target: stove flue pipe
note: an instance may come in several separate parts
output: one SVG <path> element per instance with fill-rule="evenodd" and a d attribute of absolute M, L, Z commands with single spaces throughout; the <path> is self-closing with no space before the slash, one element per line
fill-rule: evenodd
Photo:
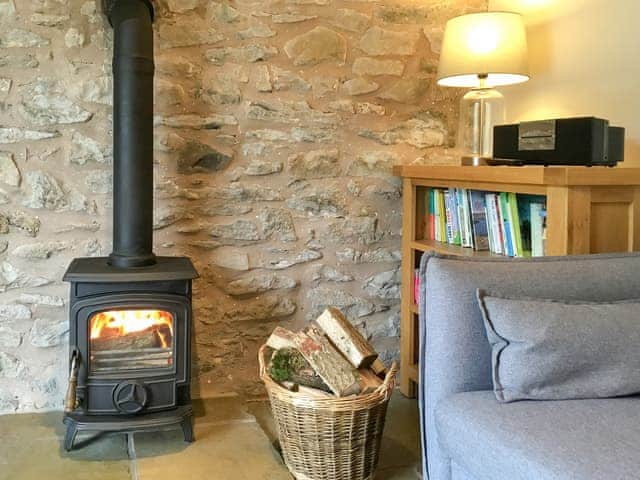
<path fill-rule="evenodd" d="M 113 70 L 113 146 L 114 164 L 113 187 L 113 250 L 108 261 L 113 267 L 126 268 L 149 266 L 156 262 L 153 252 L 153 82 L 154 73 L 153 24 L 154 9 L 151 0 L 103 0 L 103 8 L 114 31 Z"/>

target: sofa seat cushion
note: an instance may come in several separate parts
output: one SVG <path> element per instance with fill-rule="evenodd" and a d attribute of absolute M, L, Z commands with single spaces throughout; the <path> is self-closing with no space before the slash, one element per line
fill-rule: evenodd
<path fill-rule="evenodd" d="M 437 405 L 435 415 L 440 444 L 452 460 L 478 480 L 585 480 L 640 479 L 640 397 L 586 400 L 546 401 L 526 401 L 504 404 L 497 402 L 492 391 L 481 391 L 454 394 Z"/>

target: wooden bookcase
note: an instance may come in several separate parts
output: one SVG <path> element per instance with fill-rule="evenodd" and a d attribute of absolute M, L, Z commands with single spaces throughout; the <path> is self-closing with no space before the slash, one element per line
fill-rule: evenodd
<path fill-rule="evenodd" d="M 427 188 L 461 188 L 497 192 L 511 192 L 546 196 L 547 226 L 546 255 L 563 255 L 631 251 L 640 250 L 640 168 L 577 167 L 437 166 L 407 166 L 394 167 L 394 174 L 403 178 L 402 279 L 401 320 L 401 374 L 400 389 L 405 396 L 415 397 L 418 380 L 418 309 L 414 302 L 413 283 L 414 270 L 419 267 L 420 259 L 425 250 L 445 254 L 471 256 L 488 256 L 493 254 L 438 242 L 428 237 L 425 220 L 428 209 L 426 194 Z"/>

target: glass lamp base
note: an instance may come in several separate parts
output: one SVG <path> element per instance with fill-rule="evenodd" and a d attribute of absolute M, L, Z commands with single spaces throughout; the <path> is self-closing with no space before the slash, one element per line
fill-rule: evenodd
<path fill-rule="evenodd" d="M 458 138 L 458 148 L 464 158 L 476 159 L 491 158 L 493 151 L 493 126 L 505 123 L 505 116 L 504 97 L 496 90 L 492 88 L 478 88 L 470 91 L 461 99 Z M 471 163 L 475 165 L 481 163 Z"/>
<path fill-rule="evenodd" d="M 486 166 L 490 164 L 491 157 L 471 156 L 465 156 L 467 155 L 461 157 L 461 166 Z"/>

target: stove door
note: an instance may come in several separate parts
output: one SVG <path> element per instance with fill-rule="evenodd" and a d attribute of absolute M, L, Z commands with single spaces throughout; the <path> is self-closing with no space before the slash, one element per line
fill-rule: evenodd
<path fill-rule="evenodd" d="M 190 378 L 190 339 L 191 307 L 187 297 L 169 294 L 129 293 L 103 296 L 96 298 L 85 298 L 72 305 L 71 314 L 76 327 L 71 334 L 72 346 L 77 346 L 80 356 L 80 365 L 78 379 L 78 394 L 81 399 L 81 406 L 85 412 L 96 414 L 135 414 L 172 408 L 179 404 L 183 389 L 188 391 Z"/>

